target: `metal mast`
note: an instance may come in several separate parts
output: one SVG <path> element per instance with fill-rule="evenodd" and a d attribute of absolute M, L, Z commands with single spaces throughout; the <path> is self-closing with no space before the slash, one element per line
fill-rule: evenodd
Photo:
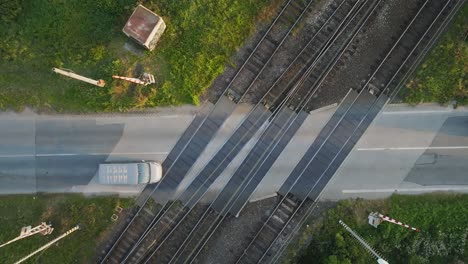
<path fill-rule="evenodd" d="M 361 237 L 348 226 L 341 220 L 339 220 L 339 222 L 355 239 L 372 255 L 376 258 L 378 263 L 381 264 L 388 264 L 388 262 L 375 250 Z"/>
<path fill-rule="evenodd" d="M 56 238 L 40 248 L 30 254 L 16 262 L 14 263 L 17 264 L 21 263 L 23 262 L 41 251 L 49 247 L 61 239 L 67 236 L 80 228 L 79 227 L 78 225 L 69 230 L 67 232 Z"/>
<path fill-rule="evenodd" d="M 1 245 L 0 244 L 0 248 L 19 240 L 39 233 L 43 235 L 47 235 L 52 233 L 53 229 L 49 223 L 49 225 L 42 221 L 41 225 L 37 226 L 33 228 L 29 226 L 22 227 L 21 231 L 19 236 Z"/>

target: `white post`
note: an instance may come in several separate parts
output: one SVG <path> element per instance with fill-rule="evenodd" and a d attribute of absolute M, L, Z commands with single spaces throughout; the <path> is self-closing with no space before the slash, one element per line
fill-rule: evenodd
<path fill-rule="evenodd" d="M 23 262 L 41 251 L 49 247 L 61 239 L 65 237 L 75 231 L 79 229 L 79 226 L 76 226 L 74 227 L 55 239 L 38 249 L 25 257 L 14 263 L 17 264 L 21 263 Z"/>
<path fill-rule="evenodd" d="M 376 258 L 377 258 L 377 262 L 380 264 L 388 264 L 388 262 L 383 259 L 377 251 L 376 251 L 362 238 L 356 233 L 348 226 L 341 220 L 339 220 L 339 222 L 355 239 L 372 255 Z"/>

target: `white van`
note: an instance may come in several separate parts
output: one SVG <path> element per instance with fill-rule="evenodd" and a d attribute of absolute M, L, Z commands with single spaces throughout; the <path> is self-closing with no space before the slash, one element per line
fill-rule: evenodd
<path fill-rule="evenodd" d="M 160 181 L 162 177 L 162 167 L 160 163 L 154 162 L 146 162 L 144 161 L 139 163 L 108 163 L 99 165 L 99 181 L 101 184 L 118 185 L 132 185 L 141 184 L 156 183 Z"/>

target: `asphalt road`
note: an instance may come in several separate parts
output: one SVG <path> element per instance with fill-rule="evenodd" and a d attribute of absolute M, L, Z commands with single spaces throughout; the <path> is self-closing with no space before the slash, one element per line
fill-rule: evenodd
<path fill-rule="evenodd" d="M 441 107 L 433 105 L 422 105 L 414 108 L 401 105 L 390 105 L 380 114 L 366 132 L 330 182 L 323 194 L 323 199 L 339 199 L 352 197 L 373 198 L 383 198 L 395 193 L 420 193 L 436 191 L 451 191 L 468 192 L 468 109 L 462 108 L 454 110 L 449 107 Z"/>
<path fill-rule="evenodd" d="M 32 114 L 0 114 L 0 177 L 0 193 L 71 192 L 98 193 L 118 193 L 132 195 L 137 194 L 144 186 L 104 186 L 97 183 L 96 175 L 98 164 L 108 161 L 156 160 L 162 162 L 194 116 L 194 110 L 174 114 L 141 116 L 40 116 Z M 269 196 L 279 188 L 295 164 L 299 160 L 327 120 L 333 114 L 335 107 L 322 109 L 309 116 L 267 175 L 254 195 L 253 200 Z M 179 192 L 185 188 L 231 135 L 251 109 L 249 105 L 239 105 L 211 141 L 179 187 Z M 212 199 L 227 182 L 255 143 L 258 136 L 257 134 L 233 161 L 214 184 L 205 199 Z"/>
<path fill-rule="evenodd" d="M 6 113 L 0 115 L 0 193 L 20 193 L 78 191 L 80 187 L 92 185 L 98 168 L 98 164 L 107 161 L 125 161 L 154 160 L 162 162 L 177 140 L 193 118 L 195 109 L 188 109 L 179 113 L 169 115 L 165 113 L 145 115 L 93 116 L 56 116 L 36 115 L 29 113 L 18 114 Z"/>
<path fill-rule="evenodd" d="M 123 161 L 154 160 L 162 162 L 194 116 L 196 109 L 187 109 L 147 115 L 91 116 L 55 116 L 5 113 L 0 115 L 0 193 L 72 192 L 99 193 L 116 192 L 130 195 L 138 193 L 142 187 L 108 187 L 97 184 L 96 175 L 98 164 L 107 161 Z M 468 191 L 468 109 L 453 109 L 424 104 L 415 108 L 402 105 L 390 105 L 377 117 L 337 172 L 324 192 L 323 199 L 338 199 L 350 197 L 362 197 L 366 198 L 385 197 L 396 191 L 405 193 L 444 190 Z M 255 200 L 274 195 L 335 109 L 331 107 L 314 112 L 309 116 L 262 181 L 252 197 Z M 251 108 L 241 105 L 220 129 L 182 183 L 180 190 L 190 182 L 227 139 Z M 226 169 L 205 198 L 212 200 L 229 179 L 255 142 L 254 137 Z"/>
<path fill-rule="evenodd" d="M 310 115 L 307 118 L 289 143 L 260 183 L 250 200 L 257 200 L 274 195 L 281 186 L 294 167 L 304 154 L 317 135 L 337 108 L 333 105 L 315 111 Z M 244 105 L 237 108 L 233 115 L 226 122 L 220 130 L 211 141 L 205 150 L 189 172 L 186 178 L 181 184 L 178 193 L 180 193 L 194 178 L 217 152 L 239 124 L 251 108 Z M 204 196 L 201 201 L 208 202 L 213 200 L 225 186 L 241 164 L 257 141 L 267 124 L 265 123 L 233 160 L 215 181 L 209 190 Z"/>

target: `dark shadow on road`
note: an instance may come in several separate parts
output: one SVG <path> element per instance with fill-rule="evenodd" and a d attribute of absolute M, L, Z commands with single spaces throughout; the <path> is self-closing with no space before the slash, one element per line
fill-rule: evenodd
<path fill-rule="evenodd" d="M 396 115 L 392 116 L 396 119 L 392 119 L 390 115 L 385 115 L 385 118 L 379 118 L 375 124 L 374 122 L 374 126 L 393 129 L 398 129 L 416 131 L 424 132 L 425 131 L 431 132 L 434 128 L 434 119 L 435 114 L 431 114 L 430 120 L 424 120 L 429 117 L 422 115 L 419 116 L 417 121 L 413 118 L 405 119 L 400 116 L 402 115 Z M 447 136 L 454 136 L 458 146 L 461 139 L 465 145 L 468 145 L 468 116 L 464 116 L 452 116 L 447 118 L 442 126 L 438 132 L 440 135 L 444 134 Z M 440 114 L 440 118 L 444 118 L 444 114 Z M 442 138 L 438 140 L 442 143 L 440 140 L 446 140 L 446 138 Z M 439 142 L 435 142 L 436 145 Z"/>
<path fill-rule="evenodd" d="M 416 162 L 414 166 L 405 179 L 404 181 L 416 183 L 422 185 L 468 185 L 468 149 L 431 149 L 425 151 Z M 431 143 L 430 147 L 445 146 L 468 146 L 468 117 L 464 116 L 449 117 L 444 123 Z"/>
<path fill-rule="evenodd" d="M 94 176 L 98 168 L 99 164 L 104 162 L 122 137 L 125 125 L 123 124 L 107 124 L 103 125 L 97 124 L 95 120 L 88 119 L 68 121 L 64 120 L 54 121 L 49 120 L 36 122 L 36 154 L 35 163 L 36 187 L 38 192 L 42 192 L 67 189 L 75 185 L 86 185 Z"/>

